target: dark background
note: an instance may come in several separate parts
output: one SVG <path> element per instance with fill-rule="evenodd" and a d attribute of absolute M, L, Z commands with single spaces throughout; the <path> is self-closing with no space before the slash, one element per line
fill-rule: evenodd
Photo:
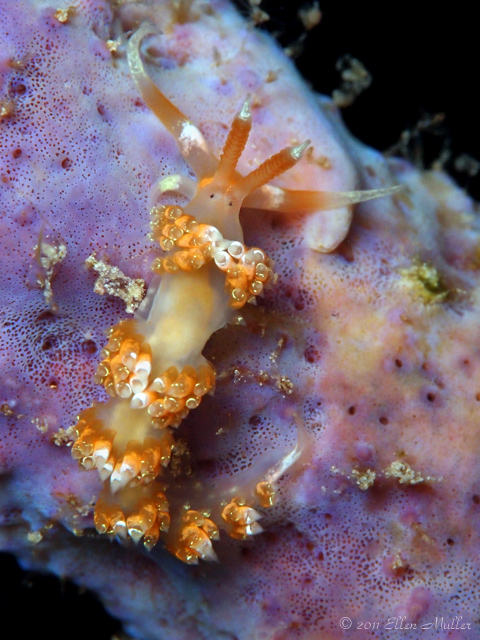
<path fill-rule="evenodd" d="M 478 122 L 479 35 L 472 7 L 466 2 L 450 3 L 445 10 L 437 3 L 421 0 L 401 2 L 347 2 L 343 0 L 320 0 L 321 23 L 308 33 L 295 60 L 300 71 L 317 92 L 329 95 L 341 84 L 340 74 L 336 67 L 336 61 L 347 53 L 360 60 L 372 76 L 372 85 L 349 107 L 342 109 L 342 114 L 349 130 L 365 143 L 382 151 L 390 149 L 398 142 L 403 131 L 414 132 L 416 125 L 428 116 L 437 116 L 437 125 L 426 129 L 419 135 L 413 135 L 407 151 L 408 158 L 428 168 L 443 156 L 442 166 L 476 198 L 480 199 L 480 178 L 456 169 L 459 157 L 465 154 L 480 159 L 480 140 Z M 261 5 L 272 18 L 260 28 L 281 34 L 277 39 L 285 46 L 297 43 L 305 31 L 297 17 L 298 8 L 303 6 L 303 0 L 286 2 L 264 0 Z M 245 8 L 245 0 L 236 0 L 237 6 Z"/>
<path fill-rule="evenodd" d="M 305 31 L 297 17 L 297 11 L 304 2 L 264 0 L 261 7 L 272 17 L 260 27 L 276 34 L 281 45 L 297 51 L 296 64 L 307 80 L 319 92 L 329 94 L 340 85 L 340 75 L 336 68 L 337 59 L 347 53 L 361 61 L 372 75 L 372 84 L 351 106 L 343 109 L 343 117 L 349 129 L 364 142 L 380 150 L 388 150 L 398 142 L 403 131 L 412 131 L 410 143 L 402 151 L 411 159 L 428 168 L 442 156 L 446 170 L 476 198 L 480 198 L 480 178 L 455 169 L 458 158 L 464 154 L 480 158 L 477 115 L 479 106 L 476 98 L 479 60 L 475 18 L 469 4 L 459 1 L 442 10 L 439 5 L 425 0 L 383 3 L 336 0 L 321 0 L 322 21 L 300 42 Z M 3 621 L 12 620 L 16 627 L 15 640 L 45 635 L 51 640 L 107 640 L 119 630 L 119 625 L 105 614 L 93 595 L 85 593 L 70 582 L 21 571 L 10 556 L 0 553 L 0 613 Z M 414 134 L 416 125 L 439 113 L 437 125 Z M 235 3 L 246 16 L 250 12 L 248 0 L 239 0 Z"/>

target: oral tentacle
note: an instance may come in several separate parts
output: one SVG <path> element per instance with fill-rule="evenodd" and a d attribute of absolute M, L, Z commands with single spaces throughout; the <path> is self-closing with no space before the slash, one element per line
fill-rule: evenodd
<path fill-rule="evenodd" d="M 326 210 L 332 210 L 382 197 L 393 195 L 402 189 L 401 185 L 378 189 L 338 192 L 303 190 L 293 190 L 285 189 L 271 185 L 264 185 L 253 192 L 244 199 L 244 207 L 261 209 L 290 214 L 298 214 Z"/>
<path fill-rule="evenodd" d="M 140 49 L 141 44 L 144 38 L 151 35 L 158 35 L 154 27 L 145 22 L 129 39 L 127 47 L 127 55 L 130 72 L 136 84 L 143 99 L 149 108 L 159 119 L 168 130 L 177 143 L 184 158 L 195 173 L 198 180 L 213 173 L 217 165 L 217 161 L 210 151 L 203 135 L 200 131 L 160 90 L 150 78 L 145 68 Z"/>

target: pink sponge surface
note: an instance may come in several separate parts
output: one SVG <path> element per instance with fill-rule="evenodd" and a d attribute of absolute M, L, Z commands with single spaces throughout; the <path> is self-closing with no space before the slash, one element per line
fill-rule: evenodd
<path fill-rule="evenodd" d="M 479 228 L 475 205 L 443 173 L 421 172 L 360 145 L 347 134 L 332 104 L 309 93 L 276 46 L 255 32 L 225 2 L 192 3 L 188 21 L 181 21 L 171 2 L 125 4 L 119 8 L 99 0 L 78 2 L 65 23 L 48 2 L 0 2 L 0 243 L 0 392 L 1 548 L 14 551 L 25 565 L 65 575 L 96 591 L 109 610 L 123 621 L 127 631 L 142 639 L 237 638 L 241 640 L 419 637 L 421 625 L 436 638 L 478 638 L 480 493 L 478 421 L 479 403 Z M 144 105 L 131 80 L 124 54 L 124 33 L 146 18 L 165 33 L 152 44 L 152 75 L 171 100 L 201 128 L 215 153 L 221 148 L 229 122 L 248 92 L 258 97 L 251 140 L 239 168 L 243 173 L 284 145 L 311 138 L 315 155 L 282 177 L 282 185 L 300 189 L 374 188 L 400 182 L 406 186 L 396 197 L 358 205 L 348 239 L 332 254 L 312 251 L 312 235 L 322 230 L 322 221 L 250 211 L 241 214 L 247 244 L 262 247 L 274 259 L 279 283 L 265 293 L 265 302 L 245 315 L 246 325 L 226 327 L 213 336 L 204 352 L 218 370 L 217 392 L 192 413 L 178 433 L 188 440 L 198 480 L 206 490 L 260 475 L 294 448 L 299 432 L 307 443 L 300 463 L 278 482 L 278 503 L 261 519 L 265 532 L 247 543 L 223 539 L 217 548 L 220 564 L 185 567 L 158 548 L 148 556 L 92 535 L 91 505 L 101 486 L 95 474 L 81 472 L 53 436 L 73 423 L 78 412 L 105 395 L 92 379 L 108 327 L 127 316 L 122 300 L 94 293 L 95 274 L 84 265 L 91 253 L 150 285 L 155 245 L 148 240 L 148 198 L 152 185 L 167 174 L 189 174 L 171 137 Z M 48 270 L 38 247 L 67 253 Z M 470 629 L 443 629 L 457 615 Z M 404 617 L 409 630 L 384 626 Z"/>

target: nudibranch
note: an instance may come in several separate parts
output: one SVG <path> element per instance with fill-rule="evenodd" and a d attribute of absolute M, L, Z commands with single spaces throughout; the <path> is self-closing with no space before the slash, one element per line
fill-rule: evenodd
<path fill-rule="evenodd" d="M 133 318 L 121 322 L 112 328 L 94 379 L 105 388 L 111 399 L 80 412 L 77 424 L 69 429 L 73 456 L 87 470 L 96 468 L 104 485 L 96 505 L 94 519 L 97 531 L 124 540 L 142 541 L 149 550 L 162 538 L 170 552 L 189 564 L 217 558 L 211 542 L 219 538 L 219 527 L 240 540 L 261 531 L 258 508 L 273 505 L 275 480 L 298 458 L 301 446 L 252 484 L 231 483 L 235 489 L 220 496 L 196 490 L 182 503 L 174 489 L 178 480 L 170 465 L 177 427 L 215 386 L 215 369 L 201 353 L 211 334 L 236 318 L 240 309 L 261 294 L 264 287 L 275 282 L 272 262 L 261 248 L 245 246 L 239 212 L 244 207 L 287 213 L 304 213 L 341 207 L 392 193 L 393 189 L 345 192 L 291 191 L 268 184 L 298 162 L 310 141 L 281 150 L 244 177 L 235 169 L 245 147 L 252 124 L 249 97 L 234 119 L 219 160 L 210 150 L 200 130 L 169 101 L 147 74 L 141 52 L 141 42 L 152 33 L 150 25 L 142 25 L 130 38 L 127 51 L 130 70 L 144 101 L 176 140 L 181 153 L 197 178 L 196 182 L 184 176 L 170 176 L 156 184 L 156 194 L 176 191 L 190 200 L 186 206 L 154 204 L 151 213 L 152 235 L 164 253 L 154 261 L 153 269 L 159 276 Z"/>

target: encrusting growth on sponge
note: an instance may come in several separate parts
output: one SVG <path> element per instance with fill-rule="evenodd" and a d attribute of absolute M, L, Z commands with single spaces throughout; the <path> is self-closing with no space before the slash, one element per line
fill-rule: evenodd
<path fill-rule="evenodd" d="M 216 331 L 235 318 L 235 310 L 252 301 L 275 280 L 272 262 L 261 248 L 245 246 L 239 216 L 242 205 L 282 212 L 304 212 L 342 206 L 394 192 L 390 190 L 337 193 L 283 190 L 266 184 L 299 162 L 310 141 L 281 150 L 244 177 L 235 169 L 247 142 L 252 124 L 249 96 L 234 119 L 219 161 L 211 152 L 201 132 L 162 93 L 146 73 L 140 50 L 142 40 L 151 33 L 150 25 L 143 25 L 128 41 L 128 59 L 131 73 L 145 102 L 174 137 L 183 156 L 197 176 L 197 183 L 177 175 L 165 178 L 156 186 L 159 194 L 176 189 L 191 198 L 186 207 L 158 205 L 155 201 L 151 214 L 152 235 L 164 253 L 151 266 L 162 277 L 154 295 L 148 295 L 132 319 L 113 326 L 94 379 L 103 386 L 111 399 L 106 403 L 98 403 L 80 413 L 77 424 L 69 429 L 73 455 L 87 471 L 96 468 L 104 485 L 96 505 L 94 520 L 97 531 L 119 539 L 140 542 L 150 551 L 161 537 L 174 556 L 189 564 L 217 558 L 211 542 L 219 539 L 220 527 L 232 537 L 242 539 L 261 532 L 260 514 L 252 504 L 266 508 L 275 503 L 273 481 L 298 459 L 298 451 L 285 457 L 268 476 L 256 478 L 253 486 L 240 491 L 243 495 L 188 495 L 180 506 L 175 488 L 177 478 L 170 468 L 175 429 L 215 386 L 215 369 L 201 354 L 207 340 Z"/>

